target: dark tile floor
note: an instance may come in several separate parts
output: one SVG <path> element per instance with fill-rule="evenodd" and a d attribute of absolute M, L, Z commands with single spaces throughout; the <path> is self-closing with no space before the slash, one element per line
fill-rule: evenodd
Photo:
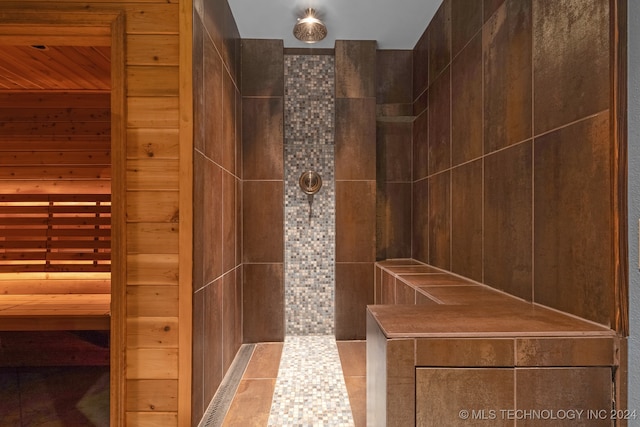
<path fill-rule="evenodd" d="M 101 333 L 42 332 L 0 332 L 0 427 L 33 427 L 37 426 L 56 427 L 109 427 L 109 360 L 108 337 Z"/>

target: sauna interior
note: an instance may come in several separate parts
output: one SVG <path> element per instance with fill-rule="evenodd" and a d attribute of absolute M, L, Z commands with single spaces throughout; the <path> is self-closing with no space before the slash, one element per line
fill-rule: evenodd
<path fill-rule="evenodd" d="M 98 413 L 87 414 L 72 407 L 61 409 L 58 418 L 67 425 L 85 425 L 88 419 L 108 419 L 111 263 L 111 48 L 107 38 L 91 46 L 96 40 L 79 41 L 75 37 L 39 38 L 40 42 L 2 35 L 0 61 L 0 103 L 2 122 L 0 133 L 1 170 L 0 187 L 0 372 L 3 384 L 3 421 L 10 425 L 31 425 L 52 420 L 43 408 L 80 398 L 95 384 L 105 398 Z M 48 383 L 56 384 L 47 393 L 39 389 Z M 68 381 L 77 382 L 78 387 L 68 387 Z"/>
<path fill-rule="evenodd" d="M 214 416 L 223 425 L 267 425 L 280 361 L 293 335 L 328 334 L 338 353 L 338 369 L 346 384 L 347 411 L 354 426 L 474 425 L 459 412 L 471 408 L 477 425 L 496 425 L 495 414 L 504 425 L 561 425 L 511 418 L 500 410 L 594 410 L 585 425 L 635 425 L 630 413 L 638 403 L 637 367 L 630 363 L 637 348 L 637 206 L 639 197 L 629 177 L 640 174 L 631 137 L 638 137 L 637 96 L 627 82 L 637 82 L 639 48 L 631 19 L 640 17 L 639 5 L 623 0 L 448 0 L 431 2 L 433 9 L 410 46 L 385 48 L 383 32 L 359 39 L 338 39 L 320 47 L 286 42 L 284 36 L 256 37 L 243 24 L 250 14 L 237 0 L 0 1 L 0 380 L 0 419 L 16 426 L 42 421 L 81 426 L 199 426 Z M 322 177 L 322 186 L 312 198 L 301 190 L 299 178 L 311 171 Z M 235 384 L 222 414 L 215 411 L 240 362 L 248 364 Z M 596 418 L 604 407 L 627 419 Z"/>

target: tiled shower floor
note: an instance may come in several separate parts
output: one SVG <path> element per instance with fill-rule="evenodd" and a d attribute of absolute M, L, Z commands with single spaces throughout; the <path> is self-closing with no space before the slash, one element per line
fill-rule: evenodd
<path fill-rule="evenodd" d="M 347 393 L 334 336 L 290 336 L 285 339 L 268 425 L 273 426 L 315 425 L 349 427 L 354 425 Z"/>
<path fill-rule="evenodd" d="M 340 341 L 336 343 L 333 337 L 288 337 L 285 343 L 265 343 L 257 344 L 225 419 L 223 425 L 228 426 L 361 426 L 365 426 L 366 350 L 365 341 Z"/>

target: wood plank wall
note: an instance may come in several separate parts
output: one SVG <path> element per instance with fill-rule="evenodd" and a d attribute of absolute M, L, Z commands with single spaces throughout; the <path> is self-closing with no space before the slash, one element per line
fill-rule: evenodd
<path fill-rule="evenodd" d="M 180 323 L 191 324 L 190 301 L 180 301 L 181 279 L 179 261 L 179 241 L 190 242 L 179 235 L 180 169 L 180 141 L 190 144 L 191 110 L 181 118 L 180 77 L 180 58 L 185 62 L 186 74 L 191 74 L 191 64 L 183 60 L 191 55 L 180 53 L 180 25 L 191 39 L 192 2 L 175 0 L 103 1 L 2 1 L 2 9 L 17 9 L 95 12 L 121 10 L 125 13 L 126 40 L 126 95 L 127 113 L 125 118 L 127 130 L 126 159 L 126 240 L 127 264 L 125 341 L 126 379 L 125 396 L 121 396 L 126 413 L 111 421 L 112 425 L 141 425 L 170 426 L 185 425 L 190 422 L 190 396 L 178 392 L 190 389 L 190 348 L 183 347 L 181 355 L 178 346 L 178 331 Z M 186 173 L 184 181 L 190 192 L 190 175 Z M 187 229 L 188 219 L 180 225 Z M 190 100 L 190 96 L 182 100 L 185 105 Z"/>
<path fill-rule="evenodd" d="M 60 93 L 13 92 L 0 94 L 0 188 L 3 193 L 43 193 L 72 194 L 76 193 L 109 194 L 111 180 L 110 137 L 110 98 L 108 93 L 80 94 L 64 92 Z"/>

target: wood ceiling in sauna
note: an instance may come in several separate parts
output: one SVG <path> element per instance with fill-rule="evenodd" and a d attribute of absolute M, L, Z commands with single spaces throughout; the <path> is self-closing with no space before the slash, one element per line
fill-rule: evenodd
<path fill-rule="evenodd" d="M 110 46 L 18 46 L 0 45 L 0 91 L 5 92 L 36 91 L 109 91 L 111 86 L 110 81 Z"/>

